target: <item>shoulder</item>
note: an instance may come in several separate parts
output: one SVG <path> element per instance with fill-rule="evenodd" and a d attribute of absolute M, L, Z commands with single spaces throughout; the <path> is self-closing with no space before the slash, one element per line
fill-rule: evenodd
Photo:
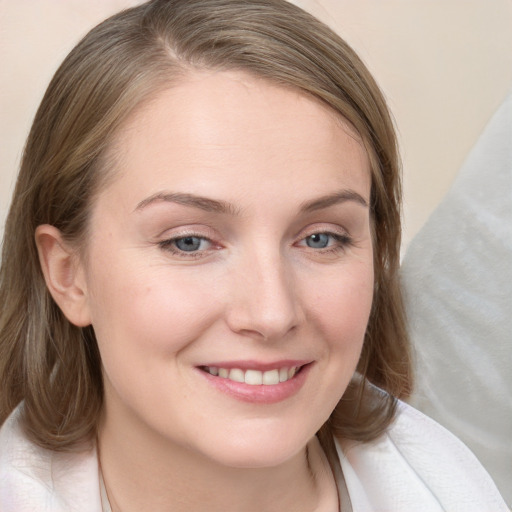
<path fill-rule="evenodd" d="M 399 401 L 396 419 L 387 432 L 372 442 L 364 443 L 345 441 L 338 443 L 338 451 L 343 472 L 355 512 L 387 511 L 404 512 L 412 510 L 462 512 L 509 511 L 491 479 L 475 457 L 463 443 L 436 422 L 404 403 Z"/>
<path fill-rule="evenodd" d="M 99 494 L 98 465 L 94 447 L 82 452 L 59 453 L 44 449 L 34 444 L 25 436 L 21 423 L 21 406 L 19 406 L 0 428 L 0 511 L 5 512 L 30 512 L 36 511 L 61 512 L 95 512 L 101 510 Z"/>

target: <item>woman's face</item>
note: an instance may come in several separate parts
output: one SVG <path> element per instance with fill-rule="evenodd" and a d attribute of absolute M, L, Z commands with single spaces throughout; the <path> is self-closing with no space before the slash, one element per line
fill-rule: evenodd
<path fill-rule="evenodd" d="M 195 72 L 179 85 L 163 92 L 133 115 L 116 141 L 118 173 L 98 197 L 92 212 L 90 240 L 84 269 L 87 305 L 103 362 L 107 423 L 151 437 L 166 448 L 180 447 L 230 466 L 259 467 L 278 465 L 300 452 L 329 416 L 345 390 L 358 362 L 371 305 L 373 289 L 372 243 L 369 217 L 370 171 L 364 147 L 351 128 L 320 102 L 301 94 L 239 72 Z"/>

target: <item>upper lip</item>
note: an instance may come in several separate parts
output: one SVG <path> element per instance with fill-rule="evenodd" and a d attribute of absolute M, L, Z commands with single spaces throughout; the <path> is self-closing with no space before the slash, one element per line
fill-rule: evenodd
<path fill-rule="evenodd" d="M 205 364 L 199 365 L 199 367 L 213 367 L 229 369 L 254 370 L 258 370 L 263 372 L 275 369 L 283 368 L 300 367 L 312 362 L 311 360 L 282 359 L 284 360 L 280 360 L 269 362 L 264 362 L 252 360 L 236 360 L 212 362 Z"/>

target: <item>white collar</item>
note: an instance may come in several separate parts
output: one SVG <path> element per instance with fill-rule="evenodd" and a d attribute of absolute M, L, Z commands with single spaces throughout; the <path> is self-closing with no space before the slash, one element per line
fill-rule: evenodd
<path fill-rule="evenodd" d="M 397 419 L 387 432 L 372 442 L 362 443 L 347 441 L 336 443 L 340 463 L 354 512 L 379 512 L 383 511 L 406 512 L 417 510 L 424 512 L 480 512 L 487 509 L 496 512 L 510 512 L 491 479 L 471 452 L 456 438 L 432 420 L 403 403 L 399 403 Z M 4 512 L 107 512 L 102 509 L 97 453 L 94 445 L 79 453 L 59 453 L 45 450 L 31 443 L 24 435 L 19 422 L 20 408 L 18 407 L 0 429 L 0 505 Z"/>

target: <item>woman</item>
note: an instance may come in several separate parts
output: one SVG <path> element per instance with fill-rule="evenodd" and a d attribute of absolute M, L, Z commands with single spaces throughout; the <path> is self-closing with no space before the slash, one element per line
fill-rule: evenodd
<path fill-rule="evenodd" d="M 411 388 L 410 361 L 397 273 L 400 232 L 400 185 L 395 137 L 383 97 L 363 64 L 342 40 L 303 11 L 281 0 L 156 0 L 116 15 L 92 30 L 64 61 L 47 90 L 30 133 L 6 227 L 1 274 L 1 360 L 0 502 L 3 510 L 113 510 L 352 511 L 391 510 L 507 510 L 492 482 L 468 451 L 443 430 L 399 401 Z"/>

